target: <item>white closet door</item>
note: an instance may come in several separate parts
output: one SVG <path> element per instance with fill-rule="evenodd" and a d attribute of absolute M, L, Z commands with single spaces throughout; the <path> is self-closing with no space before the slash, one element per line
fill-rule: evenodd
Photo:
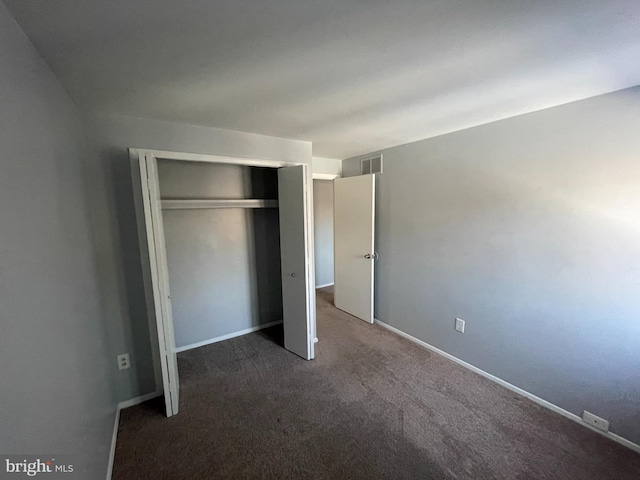
<path fill-rule="evenodd" d="M 314 283 L 310 280 L 308 199 L 306 165 L 278 169 L 280 238 L 284 331 L 284 348 L 308 360 L 314 358 L 314 339 L 312 334 L 313 304 L 310 300 L 310 290 Z"/>
<path fill-rule="evenodd" d="M 156 158 L 149 154 L 142 154 L 139 159 L 139 165 L 142 185 L 144 216 L 152 284 L 154 309 L 159 343 L 159 351 L 166 411 L 168 417 L 178 413 L 179 403 L 179 384 L 170 293 L 160 195 Z"/>
<path fill-rule="evenodd" d="M 334 304 L 338 308 L 369 323 L 374 322 L 374 263 L 376 256 L 374 249 L 375 189 L 375 176 L 373 174 L 336 179 L 334 183 Z"/>

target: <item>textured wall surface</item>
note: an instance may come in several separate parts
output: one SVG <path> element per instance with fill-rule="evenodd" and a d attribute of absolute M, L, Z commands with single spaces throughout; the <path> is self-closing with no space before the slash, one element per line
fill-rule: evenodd
<path fill-rule="evenodd" d="M 113 372 L 117 359 L 108 355 L 107 340 L 109 333 L 101 311 L 86 182 L 82 165 L 86 154 L 85 138 L 79 113 L 70 98 L 0 2 L 0 261 L 0 454 L 70 455 L 75 470 L 84 479 L 105 479 L 113 428 L 116 403 Z"/>
<path fill-rule="evenodd" d="M 334 159 L 318 157 L 312 157 L 312 169 L 313 173 L 339 175 L 341 175 L 342 171 L 342 161 L 338 159 Z"/>
<path fill-rule="evenodd" d="M 610 94 L 383 151 L 386 169 L 378 179 L 377 204 L 377 250 L 380 254 L 376 278 L 376 317 L 406 332 L 577 415 L 585 409 L 611 421 L 611 431 L 640 444 L 640 297 L 637 290 L 640 283 L 640 161 L 640 87 Z M 465 335 L 453 331 L 455 316 L 467 321 Z M 344 162 L 344 175 L 356 173 L 357 158 Z"/>

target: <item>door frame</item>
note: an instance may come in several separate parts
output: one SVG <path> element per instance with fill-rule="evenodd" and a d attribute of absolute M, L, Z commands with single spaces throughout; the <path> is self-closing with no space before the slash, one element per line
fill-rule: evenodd
<path fill-rule="evenodd" d="M 313 180 L 335 180 L 336 178 L 340 178 L 340 175 L 336 174 L 315 173 L 312 174 Z"/>
<path fill-rule="evenodd" d="M 319 173 L 313 172 L 312 177 L 313 181 L 317 180 L 326 181 L 330 181 L 332 182 L 342 176 L 339 174 Z M 335 218 L 335 205 L 332 205 L 332 218 Z M 315 288 L 321 288 L 329 286 L 334 285 L 333 283 L 325 285 L 317 286 Z M 315 231 L 314 233 L 314 270 L 315 268 Z M 315 342 L 318 342 L 318 339 L 316 335 Z M 335 259 L 332 259 L 332 263 L 333 261 L 335 267 Z M 314 230 L 315 228 L 315 218 L 314 221 Z M 314 280 L 315 278 L 315 272 L 314 274 Z M 315 189 L 315 183 L 314 186 Z"/>
<path fill-rule="evenodd" d="M 308 174 L 305 179 L 306 205 L 305 226 L 306 248 L 305 255 L 307 263 L 306 273 L 309 300 L 307 304 L 310 333 L 310 359 L 314 358 L 314 339 L 316 335 L 315 274 L 313 217 L 313 182 L 310 163 L 257 158 L 222 155 L 190 153 L 137 148 L 128 148 L 131 164 L 135 206 L 144 285 L 156 387 L 156 392 L 168 398 L 165 388 L 169 383 L 167 368 L 163 368 L 160 352 L 160 342 L 164 342 L 164 350 L 175 359 L 177 354 L 175 345 L 173 321 L 171 311 L 170 296 L 169 281 L 162 220 L 154 222 L 150 216 L 162 211 L 159 193 L 160 187 L 157 172 L 157 159 L 259 167 L 276 168 L 306 165 Z M 177 413 L 178 409 L 177 401 L 170 400 L 167 404 L 167 417 Z M 159 286 L 159 291 L 154 291 L 154 278 Z M 148 198 L 149 209 L 145 208 L 144 196 Z"/>

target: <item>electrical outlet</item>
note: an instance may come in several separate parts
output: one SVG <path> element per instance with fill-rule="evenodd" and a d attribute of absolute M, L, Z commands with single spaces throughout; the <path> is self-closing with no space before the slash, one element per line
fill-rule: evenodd
<path fill-rule="evenodd" d="M 465 321 L 459 318 L 456 318 L 455 321 L 455 327 L 454 325 L 455 330 L 461 333 L 464 333 L 465 329 Z"/>
<path fill-rule="evenodd" d="M 609 431 L 609 423 L 608 421 L 589 412 L 585 410 L 582 415 L 583 421 L 596 428 L 605 432 Z"/>
<path fill-rule="evenodd" d="M 117 356 L 118 367 L 120 371 L 121 370 L 122 370 L 130 368 L 130 357 L 128 353 L 124 354 L 122 354 Z"/>

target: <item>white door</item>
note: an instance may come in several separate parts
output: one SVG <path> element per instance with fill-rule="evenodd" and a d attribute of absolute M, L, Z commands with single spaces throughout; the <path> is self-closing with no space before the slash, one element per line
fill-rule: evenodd
<path fill-rule="evenodd" d="M 375 176 L 371 174 L 337 179 L 334 182 L 334 301 L 336 307 L 352 315 L 373 324 L 374 276 L 374 262 L 377 255 L 374 250 L 375 184 Z"/>
<path fill-rule="evenodd" d="M 157 330 L 164 396 L 167 417 L 178 414 L 179 402 L 179 384 L 170 294 L 161 206 L 157 168 L 157 160 L 152 155 L 141 153 L 138 160 L 142 187 L 142 206 L 144 210 L 144 215 L 146 231 L 146 242 L 148 250 L 151 275 L 150 281 L 153 293 L 153 304 Z"/>
<path fill-rule="evenodd" d="M 307 204 L 308 200 L 306 165 L 281 168 L 278 171 L 280 241 L 282 278 L 284 348 L 308 360 L 314 358 L 314 342 L 312 325 L 315 314 L 309 293 L 314 289 L 314 282 L 310 277 L 310 261 L 309 222 Z"/>

